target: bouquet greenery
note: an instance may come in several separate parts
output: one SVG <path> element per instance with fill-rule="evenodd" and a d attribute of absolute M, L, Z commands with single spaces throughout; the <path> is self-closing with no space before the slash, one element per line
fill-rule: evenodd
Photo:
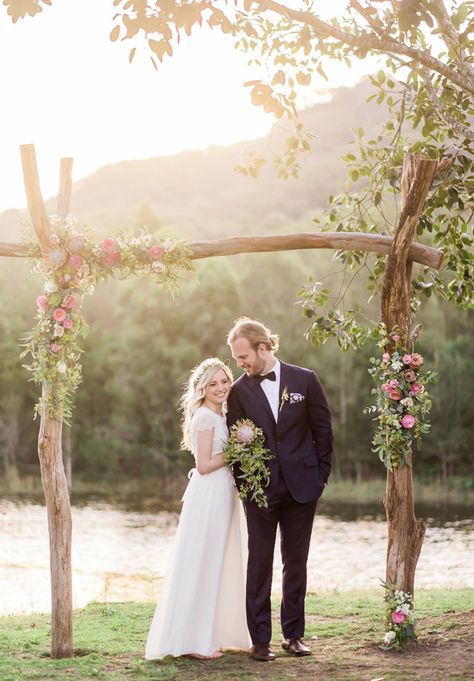
<path fill-rule="evenodd" d="M 266 508 L 268 503 L 264 488 L 268 486 L 270 479 L 270 472 L 266 462 L 272 458 L 268 449 L 264 447 L 264 432 L 248 419 L 240 419 L 231 427 L 229 439 L 223 450 L 224 461 L 231 466 L 237 465 L 240 470 L 238 478 L 244 480 L 239 486 L 239 495 L 243 502 L 247 500 L 253 501 L 261 508 Z"/>

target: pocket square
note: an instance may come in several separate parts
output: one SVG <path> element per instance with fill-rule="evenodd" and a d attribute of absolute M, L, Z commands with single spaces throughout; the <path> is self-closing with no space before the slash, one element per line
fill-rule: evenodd
<path fill-rule="evenodd" d="M 293 404 L 304 401 L 305 397 L 305 396 L 299 393 L 290 393 L 290 400 L 289 398 L 290 405 Z"/>

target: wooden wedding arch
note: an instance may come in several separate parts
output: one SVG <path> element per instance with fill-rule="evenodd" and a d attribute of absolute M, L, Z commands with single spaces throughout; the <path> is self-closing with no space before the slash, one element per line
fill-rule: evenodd
<path fill-rule="evenodd" d="M 406 155 L 402 178 L 402 210 L 394 237 L 370 234 L 331 232 L 320 234 L 304 233 L 275 236 L 240 237 L 190 243 L 191 259 L 197 259 L 242 253 L 310 249 L 360 250 L 386 254 L 387 258 L 381 296 L 381 319 L 389 330 L 397 326 L 403 336 L 408 336 L 411 322 L 410 299 L 412 264 L 416 262 L 435 269 L 441 268 L 442 251 L 414 242 L 416 228 L 434 178 L 439 171 L 445 170 L 450 163 L 447 159 L 439 161 L 415 155 Z M 62 455 L 62 421 L 51 418 L 42 410 L 38 441 L 38 452 L 48 517 L 50 556 L 52 629 L 51 656 L 57 658 L 73 656 L 71 541 L 72 537 L 71 508 Z M 384 502 L 388 523 L 386 582 L 413 594 L 415 571 L 425 532 L 424 523 L 415 517 L 413 491 L 412 467 L 408 465 L 388 472 Z M 20 149 L 27 200 L 32 223 L 43 255 L 47 255 L 51 248 L 49 219 L 41 195 L 34 145 L 22 145 Z M 72 158 L 61 159 L 57 212 L 61 221 L 68 215 L 72 188 Z M 21 244 L 0 242 L 0 257 L 26 257 L 29 249 Z M 49 387 L 43 384 L 43 398 Z"/>

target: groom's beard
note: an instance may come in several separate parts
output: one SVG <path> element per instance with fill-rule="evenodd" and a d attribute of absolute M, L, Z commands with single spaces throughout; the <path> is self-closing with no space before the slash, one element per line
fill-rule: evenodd
<path fill-rule="evenodd" d="M 248 376 L 255 376 L 260 374 L 264 372 L 265 368 L 265 360 L 257 360 L 255 363 L 248 367 L 244 369 Z"/>

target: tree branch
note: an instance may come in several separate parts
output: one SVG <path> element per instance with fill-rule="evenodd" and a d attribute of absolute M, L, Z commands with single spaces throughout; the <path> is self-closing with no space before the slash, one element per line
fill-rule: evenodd
<path fill-rule="evenodd" d="M 464 137 L 474 143 L 474 130 L 459 121 L 448 111 L 447 111 L 437 94 L 430 78 L 427 68 L 420 70 L 427 94 L 440 117 L 444 119 L 447 124 L 453 128 L 460 137 Z"/>
<path fill-rule="evenodd" d="M 428 53 L 401 43 L 390 37 L 378 38 L 371 34 L 355 35 L 323 21 L 316 16 L 309 12 L 294 10 L 273 0 L 254 0 L 254 4 L 258 5 L 262 12 L 272 11 L 286 18 L 312 27 L 319 34 L 325 37 L 331 37 L 348 46 L 361 50 L 404 55 L 441 75 L 464 90 L 474 95 L 474 83 L 443 62 Z"/>

